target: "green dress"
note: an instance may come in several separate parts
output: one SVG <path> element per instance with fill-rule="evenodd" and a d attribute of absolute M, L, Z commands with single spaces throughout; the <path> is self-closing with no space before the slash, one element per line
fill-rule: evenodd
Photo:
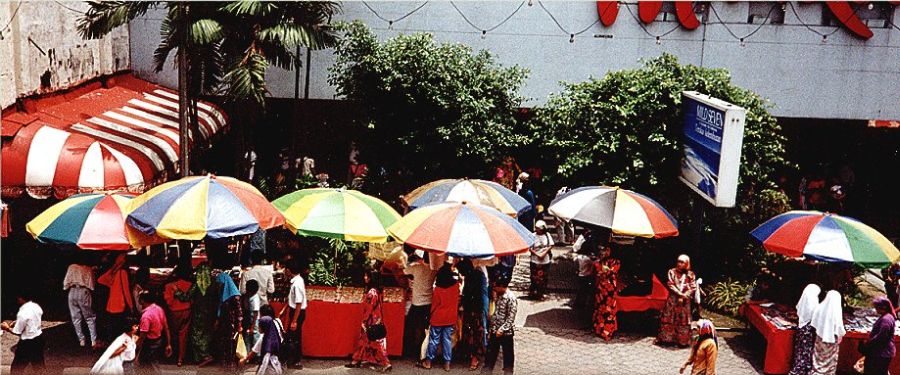
<path fill-rule="evenodd" d="M 218 305 L 217 283 L 203 283 L 199 282 L 201 271 L 198 270 L 198 282 L 195 283 L 188 292 L 192 300 L 192 322 L 189 334 L 189 340 L 193 359 L 198 362 L 205 360 L 212 357 L 211 352 L 212 333 L 216 309 Z M 200 284 L 205 284 L 205 289 Z"/>

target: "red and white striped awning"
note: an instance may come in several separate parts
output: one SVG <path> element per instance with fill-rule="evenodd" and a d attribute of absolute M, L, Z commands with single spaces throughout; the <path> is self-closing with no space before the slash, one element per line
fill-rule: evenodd
<path fill-rule="evenodd" d="M 52 195 L 61 198 L 81 192 L 105 190 L 124 190 L 139 193 L 176 172 L 179 149 L 178 120 L 178 95 L 173 91 L 126 74 L 107 79 L 105 84 L 94 82 L 60 93 L 24 101 L 25 111 L 4 111 L 2 127 L 2 196 L 15 197 L 25 192 L 34 198 L 46 198 Z M 197 107 L 200 139 L 207 140 L 225 127 L 227 122 L 224 112 L 210 103 L 200 102 Z"/>
<path fill-rule="evenodd" d="M 868 125 L 869 127 L 882 128 L 900 128 L 900 120 L 869 120 Z"/>

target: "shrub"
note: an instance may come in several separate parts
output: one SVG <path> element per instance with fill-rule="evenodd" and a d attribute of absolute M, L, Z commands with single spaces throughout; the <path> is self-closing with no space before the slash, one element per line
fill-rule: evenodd
<path fill-rule="evenodd" d="M 714 310 L 734 316 L 738 316 L 738 309 L 744 301 L 749 290 L 753 288 L 754 284 L 735 280 L 729 278 L 711 285 L 707 289 L 707 297 L 705 302 L 708 307 Z"/>

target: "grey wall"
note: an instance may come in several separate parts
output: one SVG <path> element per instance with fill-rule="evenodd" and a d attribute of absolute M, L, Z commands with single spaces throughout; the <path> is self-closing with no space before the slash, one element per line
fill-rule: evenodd
<path fill-rule="evenodd" d="M 760 93 L 772 101 L 775 116 L 814 118 L 865 119 L 900 119 L 900 30 L 892 28 L 873 28 L 874 36 L 868 40 L 857 39 L 845 29 L 828 26 L 810 26 L 821 33 L 830 34 L 825 40 L 802 25 L 820 25 L 823 18 L 823 5 L 793 3 L 800 19 L 788 7 L 782 25 L 746 23 L 750 4 L 740 2 L 712 3 L 720 18 L 708 10 L 706 25 L 691 31 L 680 28 L 670 15 L 642 28 L 637 18 L 637 4 L 621 5 L 616 22 L 609 29 L 599 24 L 595 2 L 534 2 L 526 4 L 505 23 L 483 37 L 480 31 L 497 25 L 516 10 L 521 2 L 455 2 L 456 7 L 477 27 L 470 26 L 450 2 L 431 2 L 390 27 L 362 2 L 343 2 L 341 20 L 363 20 L 383 39 L 405 33 L 430 32 L 440 41 L 465 43 L 476 49 L 489 49 L 506 65 L 518 65 L 530 69 L 531 75 L 522 93 L 529 98 L 526 107 L 544 103 L 549 94 L 560 90 L 559 81 L 579 82 L 590 77 L 602 77 L 606 72 L 639 66 L 639 59 L 657 56 L 665 52 L 677 55 L 683 63 L 730 69 L 735 83 Z M 170 66 L 160 74 L 152 72 L 152 52 L 158 39 L 161 11 L 131 23 L 132 67 L 145 78 L 174 87 L 176 76 Z M 328 50 L 312 52 L 310 98 L 334 98 L 335 90 L 327 84 L 328 68 L 333 64 L 333 55 Z M 271 68 L 267 76 L 272 94 L 278 97 L 294 97 L 294 72 Z M 422 2 L 372 2 L 366 3 L 384 19 L 395 20 L 420 6 Z M 726 30 L 726 25 L 735 35 L 744 36 L 759 28 L 743 45 Z M 565 32 L 557 26 L 541 5 L 553 14 Z M 893 21 L 900 17 L 900 7 L 894 7 Z M 674 29 L 657 44 L 655 37 Z M 587 30 L 570 41 L 569 33 Z M 595 34 L 612 35 L 612 38 L 596 38 Z M 302 98 L 305 72 L 300 81 Z"/>

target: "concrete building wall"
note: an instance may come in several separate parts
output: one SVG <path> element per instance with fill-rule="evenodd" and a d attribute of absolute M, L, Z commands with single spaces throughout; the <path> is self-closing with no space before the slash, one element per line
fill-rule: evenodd
<path fill-rule="evenodd" d="M 822 4 L 793 2 L 785 10 L 783 24 L 747 23 L 751 4 L 744 2 L 714 2 L 715 13 L 707 10 L 700 29 L 690 31 L 681 27 L 671 14 L 660 14 L 656 22 L 646 25 L 639 23 L 637 5 L 633 2 L 620 6 L 616 22 L 608 28 L 600 25 L 595 1 L 534 1 L 529 2 L 429 2 L 416 11 L 423 2 L 342 2 L 341 20 L 361 20 L 372 28 L 382 40 L 407 33 L 430 32 L 440 41 L 464 43 L 476 49 L 489 49 L 503 65 L 518 65 L 530 69 L 531 74 L 523 90 L 528 106 L 544 104 L 549 94 L 560 91 L 559 81 L 577 82 L 618 70 L 639 67 L 641 58 L 651 58 L 666 52 L 678 56 L 683 63 L 729 69 L 736 84 L 755 91 L 770 99 L 776 116 L 811 118 L 861 119 L 900 119 L 900 30 L 884 24 L 872 28 L 874 35 L 870 40 L 859 39 L 842 27 L 820 26 L 829 13 Z M 152 73 L 152 51 L 156 44 L 162 13 L 158 12 L 131 23 L 133 67 L 145 78 L 173 86 L 177 78 L 170 66 L 160 74 Z M 328 71 L 334 60 L 331 51 L 313 51 L 309 85 L 311 98 L 333 99 L 336 91 L 327 83 Z M 295 72 L 271 68 L 267 76 L 270 90 L 275 97 L 294 97 Z M 301 98 L 307 77 L 303 71 L 299 82 Z M 900 7 L 893 7 L 891 18 L 896 25 Z M 499 26 L 482 36 L 481 30 Z M 585 30 L 571 41 L 570 34 Z M 742 44 L 732 33 L 739 37 L 748 35 Z M 391 26 L 386 20 L 396 20 Z"/>
<path fill-rule="evenodd" d="M 130 56 L 128 28 L 122 26 L 100 40 L 83 40 L 77 29 L 77 20 L 87 7 L 85 2 L 21 2 L 0 2 L 0 26 L 10 23 L 2 32 L 0 43 L 0 83 L 0 107 L 4 108 L 16 102 L 16 97 L 55 90 L 80 83 L 91 78 L 129 68 Z"/>

